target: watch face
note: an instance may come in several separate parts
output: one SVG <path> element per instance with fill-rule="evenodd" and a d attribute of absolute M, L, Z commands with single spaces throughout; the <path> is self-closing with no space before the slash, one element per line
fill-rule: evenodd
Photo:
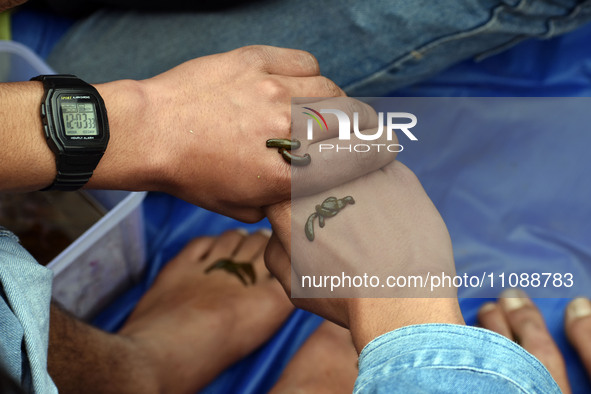
<path fill-rule="evenodd" d="M 91 95 L 77 94 L 63 94 L 59 96 L 57 101 L 64 133 L 66 138 L 73 141 L 80 140 L 93 140 L 99 137 L 99 121 L 97 118 L 96 104 L 95 99 Z"/>

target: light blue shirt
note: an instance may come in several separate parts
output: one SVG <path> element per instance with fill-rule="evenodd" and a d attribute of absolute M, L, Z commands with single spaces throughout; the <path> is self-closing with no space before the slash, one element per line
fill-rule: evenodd
<path fill-rule="evenodd" d="M 17 237 L 0 226 L 0 365 L 26 392 L 39 393 L 57 393 L 57 389 L 47 371 L 47 360 L 52 274 L 51 270 L 38 264 L 32 256 L 19 245 Z"/>
<path fill-rule="evenodd" d="M 562 393 L 546 368 L 533 356 L 518 345 L 504 337 L 489 330 L 467 326 L 444 324 L 425 324 L 405 327 L 383 335 L 373 340 L 362 350 L 359 361 L 359 374 L 355 387 L 354 393 L 390 393 L 394 392 L 411 393 L 418 392 L 467 393 Z"/>

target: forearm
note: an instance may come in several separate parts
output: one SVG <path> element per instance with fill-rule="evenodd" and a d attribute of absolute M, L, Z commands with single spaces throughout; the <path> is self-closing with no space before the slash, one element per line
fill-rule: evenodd
<path fill-rule="evenodd" d="M 106 333 L 77 320 L 52 304 L 51 309 L 48 360 L 48 370 L 50 375 L 61 393 L 146 393 L 157 392 L 159 388 L 148 362 L 150 358 L 145 355 L 137 344 L 129 338 L 124 336 Z"/>
<path fill-rule="evenodd" d="M 24 82 L 20 83 L 0 83 L 0 147 L 0 191 L 28 191 L 40 189 L 50 184 L 56 174 L 55 159 L 45 140 L 40 115 L 40 105 L 43 94 L 43 88 L 41 82 Z"/>

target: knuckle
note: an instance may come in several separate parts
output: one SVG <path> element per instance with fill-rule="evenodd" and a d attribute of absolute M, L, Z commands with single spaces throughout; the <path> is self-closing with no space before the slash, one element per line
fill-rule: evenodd
<path fill-rule="evenodd" d="M 289 96 L 288 88 L 283 85 L 280 81 L 271 77 L 269 77 L 262 80 L 259 85 L 259 88 L 262 94 L 269 100 L 273 102 L 278 101 L 282 101 Z"/>
<path fill-rule="evenodd" d="M 328 97 L 342 96 L 342 92 L 340 88 L 331 80 L 326 77 L 322 76 L 321 77 L 320 83 L 322 92 L 322 94 L 327 96 Z"/>

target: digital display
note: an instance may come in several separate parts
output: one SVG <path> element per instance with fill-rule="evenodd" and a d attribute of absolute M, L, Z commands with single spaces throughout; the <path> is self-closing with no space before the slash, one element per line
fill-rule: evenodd
<path fill-rule="evenodd" d="M 98 129 L 95 108 L 93 103 L 87 101 L 83 102 L 73 99 L 62 98 L 61 103 L 61 109 L 65 132 L 66 136 L 96 136 L 99 134 Z"/>

